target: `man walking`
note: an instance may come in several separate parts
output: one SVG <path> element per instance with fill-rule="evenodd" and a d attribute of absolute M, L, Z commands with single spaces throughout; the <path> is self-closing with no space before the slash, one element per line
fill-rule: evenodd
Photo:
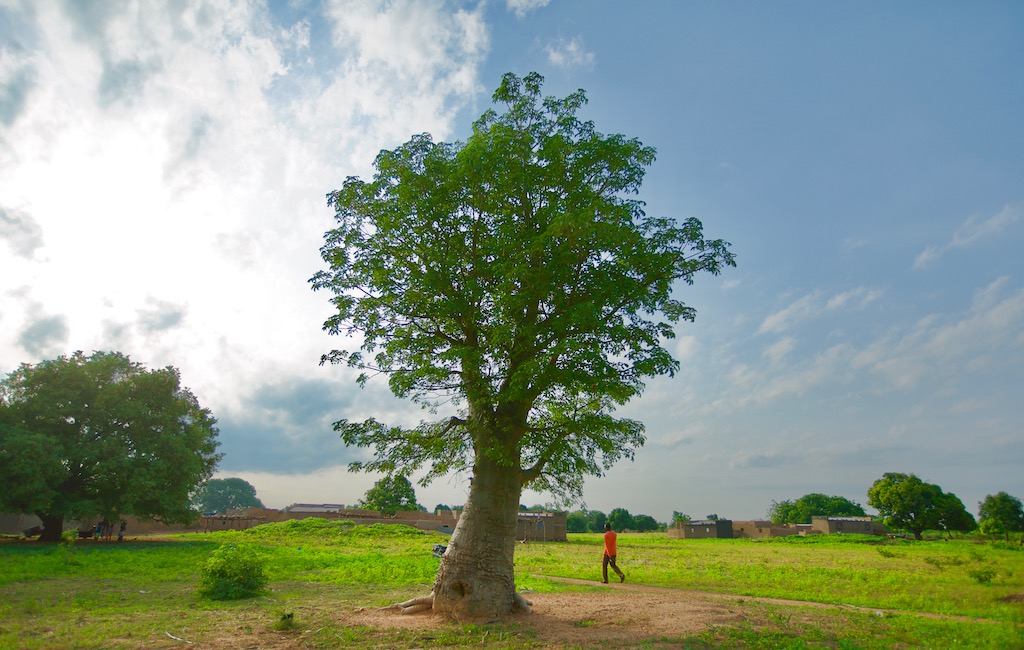
<path fill-rule="evenodd" d="M 617 535 L 612 529 L 610 524 L 606 522 L 604 537 L 604 550 L 602 563 L 603 583 L 608 584 L 608 566 L 610 565 L 614 571 L 620 578 L 620 583 L 624 582 L 625 578 L 624 573 L 616 566 L 616 555 L 617 551 L 616 547 Z"/>

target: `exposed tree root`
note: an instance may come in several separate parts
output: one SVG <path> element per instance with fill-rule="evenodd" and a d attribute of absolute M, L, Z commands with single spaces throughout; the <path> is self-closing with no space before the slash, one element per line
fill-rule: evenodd
<path fill-rule="evenodd" d="M 410 615 L 425 611 L 431 610 L 433 606 L 434 592 L 431 592 L 429 595 L 410 599 L 406 601 L 379 608 L 382 610 L 397 610 L 404 615 Z M 532 613 L 532 602 L 526 599 L 523 595 L 518 592 L 513 592 L 514 603 L 514 607 L 525 613 Z"/>
<path fill-rule="evenodd" d="M 525 613 L 532 613 L 532 602 L 528 600 L 518 592 L 514 592 L 514 603 L 519 609 Z"/>
<path fill-rule="evenodd" d="M 383 610 L 400 610 L 401 614 L 405 615 L 412 614 L 432 609 L 434 595 L 433 591 L 427 596 L 414 598 L 406 601 L 381 608 Z"/>

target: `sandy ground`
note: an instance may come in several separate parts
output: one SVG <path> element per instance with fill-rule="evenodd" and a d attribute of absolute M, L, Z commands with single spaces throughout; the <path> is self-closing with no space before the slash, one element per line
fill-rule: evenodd
<path fill-rule="evenodd" d="M 685 593 L 615 585 L 606 592 L 584 593 L 549 593 L 525 594 L 533 604 L 533 613 L 515 615 L 510 619 L 523 629 L 533 630 L 538 637 L 556 645 L 593 647 L 604 641 L 614 640 L 619 642 L 662 637 L 675 637 L 702 632 L 715 625 L 737 624 L 743 617 L 731 609 L 729 600 Z M 387 610 L 367 609 L 354 614 L 350 622 L 384 628 L 436 628 L 447 624 L 444 618 L 428 614 L 403 615 Z"/>

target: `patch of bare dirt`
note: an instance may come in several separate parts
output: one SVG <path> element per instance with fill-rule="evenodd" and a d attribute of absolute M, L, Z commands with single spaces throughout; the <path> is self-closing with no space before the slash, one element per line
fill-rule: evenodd
<path fill-rule="evenodd" d="M 743 620 L 743 616 L 730 606 L 730 601 L 684 592 L 632 588 L 628 585 L 616 585 L 603 592 L 577 593 L 531 593 L 525 595 L 533 604 L 533 612 L 529 614 L 514 614 L 503 622 L 513 622 L 522 629 L 533 631 L 537 638 L 559 646 L 592 646 L 604 641 L 628 642 L 634 640 L 691 635 L 719 625 L 735 625 Z M 394 629 L 435 629 L 450 623 L 444 617 L 426 613 L 405 616 L 392 610 L 364 609 L 348 617 L 347 623 Z"/>

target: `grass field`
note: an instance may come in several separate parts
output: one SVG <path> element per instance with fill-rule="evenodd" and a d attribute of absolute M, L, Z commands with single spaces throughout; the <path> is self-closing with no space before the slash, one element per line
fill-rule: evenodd
<path fill-rule="evenodd" d="M 0 648 L 237 648 L 592 647 L 586 643 L 540 637 L 520 618 L 489 625 L 448 623 L 438 628 L 385 628 L 350 623 L 343 613 L 362 607 L 376 607 L 428 592 L 438 563 L 430 549 L 445 537 L 400 526 L 360 526 L 308 518 L 239 531 L 177 536 L 161 541 L 130 541 L 120 544 L 83 542 L 70 546 L 8 540 L 0 548 Z M 848 536 L 747 540 L 670 540 L 660 533 L 619 535 L 619 561 L 633 586 L 736 595 L 729 605 L 738 622 L 672 638 L 639 636 L 628 643 L 601 643 L 600 647 L 777 648 L 1024 648 L 1024 552 L 1019 545 L 950 541 L 919 542 Z M 517 546 L 517 585 L 536 593 L 600 590 L 600 535 L 570 535 L 569 541 Z M 265 562 L 270 585 L 264 596 L 221 603 L 201 598 L 196 593 L 205 560 L 224 543 L 244 543 L 256 549 Z M 589 580 L 592 584 L 566 583 L 558 578 Z M 810 607 L 809 602 L 842 605 L 835 607 Z M 805 603 L 785 603 L 763 599 L 786 599 Z"/>

